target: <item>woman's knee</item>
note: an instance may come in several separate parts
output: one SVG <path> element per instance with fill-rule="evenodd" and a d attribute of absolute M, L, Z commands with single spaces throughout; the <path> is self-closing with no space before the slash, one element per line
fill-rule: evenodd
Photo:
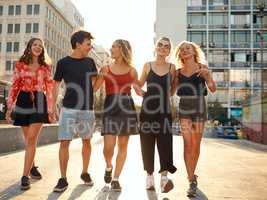
<path fill-rule="evenodd" d="M 26 144 L 27 146 L 31 146 L 36 145 L 37 141 L 37 136 L 35 135 L 30 135 L 27 137 Z"/>

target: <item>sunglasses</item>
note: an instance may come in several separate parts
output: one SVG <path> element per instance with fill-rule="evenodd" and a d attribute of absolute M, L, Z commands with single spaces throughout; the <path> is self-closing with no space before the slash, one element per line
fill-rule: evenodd
<path fill-rule="evenodd" d="M 170 49 L 170 45 L 168 44 L 164 45 L 163 43 L 159 42 L 157 43 L 157 47 L 163 48 L 162 47 L 165 49 Z"/>

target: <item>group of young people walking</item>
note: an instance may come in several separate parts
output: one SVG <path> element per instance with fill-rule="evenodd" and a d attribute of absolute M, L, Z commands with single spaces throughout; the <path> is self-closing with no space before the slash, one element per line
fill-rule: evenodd
<path fill-rule="evenodd" d="M 155 44 L 155 60 L 145 63 L 140 79 L 132 61 L 132 49 L 130 43 L 126 40 L 119 39 L 114 41 L 110 50 L 113 61 L 110 65 L 101 67 L 99 73 L 93 60 L 87 56 L 92 47 L 92 35 L 85 31 L 76 31 L 71 37 L 72 54 L 58 61 L 53 79 L 50 65 L 47 61 L 44 44 L 40 38 L 31 38 L 23 54 L 15 66 L 12 85 L 9 93 L 6 119 L 16 125 L 22 127 L 25 141 L 25 155 L 23 175 L 21 179 L 21 190 L 30 189 L 30 177 L 36 179 L 42 178 L 34 160 L 38 136 L 44 123 L 52 123 L 57 121 L 57 97 L 59 93 L 60 83 L 64 81 L 66 89 L 58 121 L 59 125 L 58 132 L 58 138 L 60 142 L 59 155 L 59 161 L 61 176 L 54 188 L 54 192 L 62 192 L 68 188 L 67 169 L 69 157 L 69 145 L 75 134 L 79 134 L 82 140 L 82 155 L 83 163 L 81 177 L 85 184 L 92 186 L 93 181 L 88 172 L 91 150 L 91 145 L 90 141 L 93 135 L 95 122 L 94 103 L 94 94 L 104 83 L 106 93 L 103 111 L 101 135 L 105 138 L 103 152 L 106 164 L 104 175 L 104 182 L 111 185 L 111 189 L 115 191 L 121 191 L 119 180 L 126 158 L 128 142 L 131 135 L 139 134 L 144 168 L 147 173 L 146 190 L 155 190 L 154 175 L 154 164 L 155 146 L 157 146 L 159 156 L 161 177 L 160 182 L 161 192 L 165 193 L 170 191 L 174 186 L 172 180 L 166 175 L 177 172 L 173 162 L 172 111 L 170 97 L 176 93 L 180 98 L 178 113 L 184 144 L 184 157 L 189 183 L 188 196 L 195 196 L 197 187 L 197 176 L 195 172 L 200 152 L 200 145 L 205 122 L 207 118 L 205 97 L 209 91 L 215 92 L 216 88 L 212 75 L 205 64 L 204 53 L 194 42 L 184 41 L 177 46 L 175 55 L 179 65 L 178 71 L 174 64 L 166 62 L 172 48 L 170 38 L 161 37 Z M 131 87 L 135 90 L 136 94 L 143 97 L 142 105 L 139 118 L 137 115 L 131 93 Z M 112 163 L 116 144 L 118 149 L 115 164 Z M 146 92 L 141 88 L 146 84 Z"/>

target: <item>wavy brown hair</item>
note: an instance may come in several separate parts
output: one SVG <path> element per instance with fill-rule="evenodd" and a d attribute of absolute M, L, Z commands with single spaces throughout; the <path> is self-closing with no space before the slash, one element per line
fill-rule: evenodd
<path fill-rule="evenodd" d="M 43 46 L 42 51 L 38 58 L 38 64 L 39 62 L 40 66 L 44 66 L 48 67 L 50 63 L 50 60 L 47 54 L 45 49 L 43 40 L 39 38 L 31 38 L 28 42 L 23 54 L 18 61 L 23 62 L 28 65 L 28 64 L 32 63 L 32 52 L 31 48 L 34 42 L 34 41 L 39 40 L 42 44 Z"/>
<path fill-rule="evenodd" d="M 181 52 L 180 50 L 182 45 L 187 44 L 191 45 L 195 53 L 194 59 L 196 63 L 201 64 L 202 64 L 206 65 L 207 63 L 204 52 L 202 50 L 200 47 L 200 46 L 193 42 L 187 41 L 182 41 L 181 44 L 180 42 L 176 48 L 175 57 L 179 65 L 182 66 L 184 65 L 184 61 L 181 57 Z"/>

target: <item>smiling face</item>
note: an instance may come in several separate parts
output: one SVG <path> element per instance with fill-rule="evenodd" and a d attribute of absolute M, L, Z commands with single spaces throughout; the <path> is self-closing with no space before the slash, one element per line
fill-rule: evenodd
<path fill-rule="evenodd" d="M 196 52 L 195 51 L 192 45 L 187 43 L 185 43 L 181 45 L 179 49 L 180 51 L 179 55 L 182 60 L 191 59 L 189 58 L 195 57 Z"/>
<path fill-rule="evenodd" d="M 113 59 L 117 59 L 122 56 L 121 50 L 121 46 L 116 42 L 115 41 L 112 45 L 112 46 L 110 50 L 111 54 L 111 58 Z"/>
<path fill-rule="evenodd" d="M 39 57 L 43 52 L 44 54 L 44 49 L 42 41 L 41 41 L 37 39 L 35 40 L 34 40 L 31 46 L 31 52 L 32 56 L 37 57 Z"/>
<path fill-rule="evenodd" d="M 170 54 L 171 47 L 171 43 L 169 41 L 162 39 L 161 39 L 156 43 L 156 47 L 155 49 L 156 55 L 166 57 Z"/>
<path fill-rule="evenodd" d="M 91 40 L 86 38 L 85 38 L 82 43 L 78 43 L 77 41 L 76 45 L 76 49 L 78 49 L 83 56 L 86 57 L 92 48 Z"/>

